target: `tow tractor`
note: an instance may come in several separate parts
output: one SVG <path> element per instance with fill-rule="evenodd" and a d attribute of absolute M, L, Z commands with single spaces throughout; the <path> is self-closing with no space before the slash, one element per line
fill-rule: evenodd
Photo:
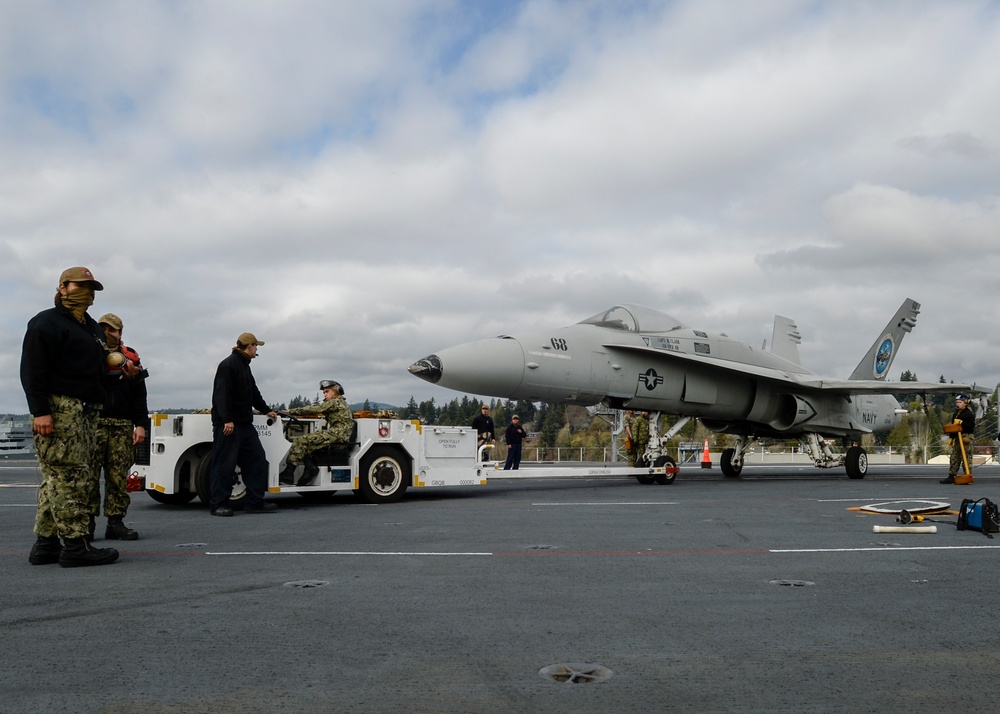
<path fill-rule="evenodd" d="M 267 491 L 271 493 L 297 493 L 308 499 L 327 500 L 339 490 L 349 490 L 371 504 L 397 502 L 409 487 L 420 488 L 486 485 L 488 474 L 498 477 L 516 474 L 502 471 L 502 464 L 488 459 L 489 446 L 477 448 L 477 431 L 470 427 L 424 425 L 417 421 L 355 413 L 354 426 L 350 443 L 339 448 L 329 446 L 310 455 L 320 468 L 318 476 L 302 486 L 279 483 L 279 475 L 291 445 L 289 439 L 326 428 L 323 418 L 281 416 L 281 424 L 263 415 L 254 416 L 254 423 L 265 452 L 267 464 Z M 130 490 L 144 490 L 158 503 L 183 505 L 197 497 L 206 505 L 210 502 L 213 431 L 209 413 L 151 414 L 151 433 L 130 472 Z M 671 463 L 639 467 L 559 467 L 521 470 L 519 477 L 528 472 L 539 476 L 596 475 L 631 475 L 642 483 L 672 483 L 678 469 Z M 238 468 L 234 480 L 230 503 L 239 506 L 247 493 Z M 294 483 L 300 483 L 301 465 Z"/>

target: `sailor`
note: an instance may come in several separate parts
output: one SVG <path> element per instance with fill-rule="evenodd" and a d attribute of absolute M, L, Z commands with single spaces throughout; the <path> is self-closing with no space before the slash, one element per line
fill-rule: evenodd
<path fill-rule="evenodd" d="M 641 465 L 645 458 L 645 453 L 649 438 L 649 412 L 644 411 L 634 416 L 633 425 L 633 454 L 631 466 Z"/>
<path fill-rule="evenodd" d="M 236 468 L 239 467 L 246 490 L 244 513 L 251 514 L 274 513 L 278 505 L 264 501 L 267 485 L 267 467 L 266 454 L 253 421 L 254 408 L 274 420 L 278 414 L 266 404 L 256 384 L 250 366 L 251 361 L 257 357 L 258 347 L 266 344 L 251 333 L 247 332 L 240 335 L 230 353 L 218 366 L 213 386 L 212 401 L 213 447 L 212 455 L 210 512 L 212 516 L 233 517 L 233 510 L 229 503 Z"/>
<path fill-rule="evenodd" d="M 123 323 L 120 317 L 108 312 L 97 320 L 104 333 L 109 362 L 118 363 L 110 357 L 118 353 L 125 358 L 119 365 L 108 368 L 104 383 L 107 399 L 98 422 L 94 455 L 94 480 L 90 501 L 92 512 L 90 531 L 92 536 L 95 521 L 101 510 L 100 475 L 103 469 L 104 487 L 103 509 L 108 521 L 105 533 L 105 539 L 137 540 L 138 532 L 125 525 L 124 520 L 131 500 L 127 492 L 127 478 L 130 466 L 135 462 L 135 447 L 144 441 L 150 425 L 147 403 L 146 370 L 142 368 L 139 356 L 136 352 L 122 343 Z"/>
<path fill-rule="evenodd" d="M 972 439 L 975 427 L 975 413 L 969 407 L 969 397 L 963 393 L 956 397 L 956 409 L 952 416 L 952 424 L 961 424 L 961 432 L 952 434 L 950 439 L 951 451 L 948 476 L 939 482 L 943 484 L 970 483 L 968 478 L 956 480 L 956 475 L 960 472 L 966 474 L 965 464 L 972 456 L 973 443 Z M 963 447 L 965 456 L 963 461 Z"/>
<path fill-rule="evenodd" d="M 635 450 L 636 442 L 634 432 L 635 413 L 631 410 L 625 410 L 623 418 L 624 445 L 629 465 L 634 467 L 635 463 Z"/>
<path fill-rule="evenodd" d="M 289 410 L 285 413 L 292 416 L 301 415 L 323 415 L 327 424 L 326 428 L 294 439 L 286 460 L 286 465 L 279 476 L 279 483 L 292 484 L 297 464 L 304 463 L 305 468 L 296 485 L 305 486 L 314 480 L 320 469 L 310 455 L 315 451 L 324 447 L 349 444 L 353 425 L 353 414 L 345 399 L 342 386 L 334 380 L 322 380 L 319 385 L 325 399 L 322 403 Z"/>
<path fill-rule="evenodd" d="M 477 430 L 477 447 L 481 447 L 485 445 L 495 445 L 495 424 L 493 419 L 490 415 L 490 409 L 488 405 L 484 403 L 481 407 L 481 413 L 473 419 L 470 426 Z"/>
<path fill-rule="evenodd" d="M 106 362 L 102 331 L 87 309 L 103 286 L 86 267 L 72 267 L 61 273 L 53 307 L 38 313 L 29 321 L 23 342 L 20 375 L 33 422 L 35 448 L 42 476 L 34 529 L 37 538 L 29 554 L 29 564 L 38 565 L 58 563 L 64 567 L 112 564 L 119 558 L 118 550 L 93 548 L 88 541 L 90 513 L 89 498 L 95 478 L 91 464 L 98 416 L 105 397 L 102 382 Z"/>
<path fill-rule="evenodd" d="M 506 429 L 505 435 L 508 451 L 504 467 L 504 470 L 518 470 L 521 459 L 523 442 L 527 435 L 524 429 L 520 424 L 519 415 L 515 414 L 511 416 L 511 422 Z"/>

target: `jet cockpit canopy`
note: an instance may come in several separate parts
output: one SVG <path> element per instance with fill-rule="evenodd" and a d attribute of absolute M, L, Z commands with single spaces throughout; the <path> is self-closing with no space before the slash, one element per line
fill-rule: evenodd
<path fill-rule="evenodd" d="M 623 304 L 614 306 L 578 323 L 634 332 L 648 333 L 653 332 L 667 332 L 682 327 L 681 322 L 666 314 L 650 308 L 633 304 Z"/>

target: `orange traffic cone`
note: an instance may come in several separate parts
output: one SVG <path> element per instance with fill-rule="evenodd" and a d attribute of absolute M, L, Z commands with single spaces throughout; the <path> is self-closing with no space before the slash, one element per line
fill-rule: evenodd
<path fill-rule="evenodd" d="M 707 437 L 704 442 L 704 447 L 703 456 L 701 464 L 701 468 L 706 469 L 711 469 L 712 465 L 709 450 L 709 445 Z"/>

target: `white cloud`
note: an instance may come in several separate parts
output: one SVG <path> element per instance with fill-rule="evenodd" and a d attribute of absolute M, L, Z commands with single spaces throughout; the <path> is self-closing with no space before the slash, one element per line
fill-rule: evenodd
<path fill-rule="evenodd" d="M 803 361 L 821 373 L 846 376 L 903 297 L 924 303 L 924 312 L 895 365 L 924 377 L 998 382 L 998 340 L 981 326 L 1000 264 L 996 244 L 999 192 L 1000 12 L 990 3 L 637 2 L 614 3 L 531 0 L 515 5 L 405 0 L 364 3 L 242 2 L 7 3 L 0 12 L 0 289 L 5 305 L 0 353 L 0 412 L 24 411 L 17 369 L 23 324 L 50 301 L 61 269 L 88 264 L 107 286 L 93 309 L 119 313 L 150 371 L 151 406 L 206 406 L 214 370 L 240 332 L 251 329 L 268 342 L 253 366 L 267 399 L 313 394 L 316 380 L 332 376 L 345 384 L 350 398 L 395 402 L 457 396 L 414 379 L 404 368 L 415 359 L 455 342 L 578 321 L 614 302 L 638 302 L 757 345 L 769 336 L 773 313 L 789 315 L 800 324 Z"/>

